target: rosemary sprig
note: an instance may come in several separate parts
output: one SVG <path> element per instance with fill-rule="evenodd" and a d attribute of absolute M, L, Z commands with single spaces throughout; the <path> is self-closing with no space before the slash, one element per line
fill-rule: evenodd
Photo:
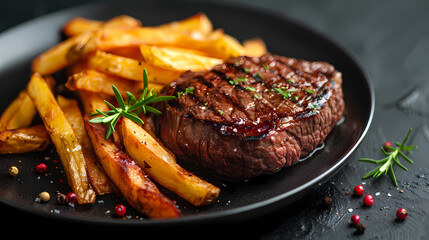
<path fill-rule="evenodd" d="M 376 164 L 382 165 L 372 170 L 363 176 L 362 179 L 365 179 L 371 177 L 377 178 L 383 174 L 385 175 L 389 174 L 395 185 L 395 186 L 399 186 L 398 185 L 394 172 L 393 167 L 395 164 L 404 170 L 408 172 L 408 169 L 400 163 L 398 156 L 401 156 L 413 165 L 414 163 L 409 157 L 405 155 L 402 151 L 406 151 L 410 154 L 411 150 L 417 148 L 417 146 L 405 146 L 412 129 L 410 129 L 402 143 L 396 142 L 397 148 L 386 146 L 381 147 L 381 150 L 386 157 L 380 160 L 377 160 L 369 158 L 361 158 L 357 160 L 361 161 L 368 162 Z"/>
<path fill-rule="evenodd" d="M 110 124 L 106 132 L 105 139 L 107 140 L 115 130 L 115 127 L 118 121 L 121 117 L 125 117 L 129 119 L 138 123 L 144 124 L 143 120 L 137 115 L 144 113 L 151 112 L 157 114 L 161 114 L 161 112 L 155 108 L 147 105 L 152 103 L 171 100 L 175 98 L 175 96 L 163 96 L 157 97 L 157 93 L 153 93 L 154 88 L 148 91 L 148 76 L 145 68 L 143 72 L 144 87 L 143 91 L 141 95 L 138 100 L 132 93 L 127 91 L 126 93 L 128 97 L 127 102 L 125 102 L 120 93 L 118 89 L 112 84 L 112 88 L 116 98 L 119 107 L 118 108 L 109 102 L 105 100 L 103 101 L 112 109 L 109 111 L 101 111 L 97 108 L 95 113 L 91 113 L 90 116 L 102 115 L 101 117 L 93 118 L 88 122 L 95 123 Z"/>

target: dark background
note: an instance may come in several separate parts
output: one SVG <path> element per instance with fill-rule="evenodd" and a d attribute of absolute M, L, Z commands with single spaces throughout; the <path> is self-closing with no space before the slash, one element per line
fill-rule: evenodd
<path fill-rule="evenodd" d="M 320 1 L 290 1 L 272 0 L 268 1 L 244 0 L 228 1 L 255 6 L 279 12 L 299 21 L 315 29 L 334 40 L 351 53 L 363 68 L 374 87 L 376 99 L 375 115 L 368 134 L 355 153 L 351 155 L 348 164 L 329 180 L 316 188 L 300 201 L 273 214 L 227 226 L 212 226 L 185 232 L 173 229 L 158 229 L 150 233 L 156 235 L 158 230 L 167 235 L 180 236 L 195 235 L 194 232 L 210 237 L 218 236 L 228 232 L 227 236 L 238 238 L 263 239 L 339 239 L 348 238 L 371 239 L 426 239 L 429 234 L 429 159 L 429 1 L 403 1 L 399 0 L 385 1 L 342 1 L 338 0 Z M 356 161 L 361 157 L 382 158 L 379 147 L 386 141 L 401 141 L 410 128 L 414 128 L 408 144 L 419 146 L 410 157 L 415 161 L 414 165 L 404 162 L 409 169 L 408 173 L 395 167 L 399 188 L 395 188 L 389 177 L 382 177 L 377 180 L 370 179 L 362 181 L 360 177 L 373 168 L 373 165 Z M 1 1 L 0 33 L 21 23 L 54 11 L 94 1 L 51 1 L 16 1 Z M 46 234 L 53 230 L 77 234 L 70 237 L 83 237 L 75 226 L 68 226 L 20 213 L 13 209 L 2 209 L 1 216 L 8 221 L 0 228 L 6 231 L 17 227 L 31 231 L 29 227 L 34 226 Z M 370 208 L 362 207 L 361 198 L 356 198 L 345 192 L 351 192 L 354 186 L 363 183 L 366 191 L 374 196 L 375 204 Z M 367 225 L 367 229 L 364 234 L 357 234 L 354 228 L 350 226 L 349 219 L 354 214 L 358 214 Z M 119 234 L 124 236 L 136 234 L 143 238 L 149 232 L 132 232 L 119 229 L 97 229 L 97 235 L 103 236 L 102 232 L 112 235 Z M 396 221 L 395 213 L 400 206 L 405 208 L 410 212 L 405 222 Z M 333 203 L 327 208 L 319 203 L 327 196 L 332 197 Z M 39 231 L 34 231 L 29 235 L 40 236 Z M 90 230 L 82 225 L 79 229 Z M 21 229 L 19 234 L 25 233 Z"/>

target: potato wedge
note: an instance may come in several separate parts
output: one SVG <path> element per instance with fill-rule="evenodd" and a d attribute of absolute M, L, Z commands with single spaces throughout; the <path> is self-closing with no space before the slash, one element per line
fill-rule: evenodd
<path fill-rule="evenodd" d="M 141 127 L 131 120 L 124 118 L 120 127 L 119 134 L 122 138 L 126 151 L 154 180 L 196 206 L 209 204 L 215 200 L 219 194 L 220 189 L 213 185 L 203 180 L 179 166 L 176 162 L 175 156 L 167 150 L 153 137 Z"/>
<path fill-rule="evenodd" d="M 169 84 L 173 81 L 177 79 L 183 71 L 177 71 L 167 70 L 157 67 L 150 63 L 146 61 L 140 61 L 133 59 L 112 54 L 101 51 L 97 51 L 95 54 L 88 59 L 88 66 L 91 68 L 127 79 L 139 81 L 143 81 L 143 70 L 145 67 L 149 74 L 148 77 L 148 81 L 152 83 L 165 84 L 163 85 Z"/>
<path fill-rule="evenodd" d="M 141 45 L 140 48 L 141 53 L 144 59 L 149 62 L 155 66 L 165 69 L 178 72 L 183 72 L 188 70 L 197 71 L 202 71 L 211 69 L 215 65 L 223 63 L 223 60 L 221 59 L 198 55 L 188 51 L 175 48 L 161 47 L 145 45 Z"/>
<path fill-rule="evenodd" d="M 0 154 L 8 154 L 25 153 L 39 151 L 44 151 L 50 142 L 50 138 L 43 125 L 37 125 L 32 127 L 16 129 L 11 129 L 0 131 Z"/>
<path fill-rule="evenodd" d="M 62 32 L 67 36 L 72 36 L 77 35 L 83 33 L 87 31 L 93 31 L 103 27 L 108 28 L 127 28 L 138 27 L 142 26 L 141 21 L 137 19 L 127 15 L 119 15 L 108 20 L 104 22 L 102 21 L 94 20 L 80 17 L 76 17 L 67 22 L 62 28 Z"/>
<path fill-rule="evenodd" d="M 46 82 L 40 74 L 34 72 L 27 86 L 27 92 L 32 99 L 50 137 L 55 146 L 67 176 L 68 182 L 72 190 L 77 196 L 77 200 L 79 204 L 83 204 L 94 203 L 96 195 L 88 179 L 84 155 L 82 148 L 71 126 L 57 102 L 52 92 Z"/>
<path fill-rule="evenodd" d="M 91 141 L 88 136 L 84 125 L 84 120 L 77 101 L 73 99 L 69 99 L 59 95 L 57 99 L 59 105 L 63 111 L 65 116 L 69 122 L 72 127 L 79 142 L 82 147 L 82 150 L 84 154 L 87 171 L 90 181 L 97 195 L 102 195 L 112 193 L 114 186 L 104 171 L 95 154 Z"/>
<path fill-rule="evenodd" d="M 112 89 L 112 85 L 115 85 L 123 96 L 126 96 L 126 91 L 132 92 L 137 97 L 143 88 L 143 82 L 132 81 L 114 76 L 102 73 L 95 70 L 89 70 L 83 72 L 77 73 L 71 76 L 66 83 L 66 87 L 70 90 L 74 91 L 78 90 L 82 90 L 105 94 L 112 96 L 114 96 L 114 93 Z M 163 85 L 149 83 L 148 89 L 154 88 L 154 92 L 159 92 L 163 87 Z"/>
<path fill-rule="evenodd" d="M 32 100 L 28 94 L 26 90 L 22 90 L 19 94 L 17 98 L 12 101 L 2 114 L 0 118 L 0 131 L 8 129 L 26 128 L 30 125 L 33 119 L 37 112 Z M 53 89 L 55 85 L 55 80 L 51 77 L 47 77 L 46 80 L 50 88 Z"/>
<path fill-rule="evenodd" d="M 252 38 L 254 39 L 249 39 L 244 41 L 243 44 L 245 51 L 245 55 L 253 57 L 259 57 L 266 53 L 267 53 L 267 48 L 265 43 L 262 39 L 258 38 Z"/>
<path fill-rule="evenodd" d="M 85 126 L 90 137 L 96 153 L 109 178 L 113 181 L 129 204 L 137 210 L 145 214 L 151 218 L 175 218 L 181 216 L 180 212 L 172 202 L 160 192 L 156 186 L 139 166 L 119 147 L 115 143 L 110 137 L 108 141 L 105 138 L 105 133 L 108 127 L 101 124 L 89 123 L 88 118 L 85 118 Z"/>

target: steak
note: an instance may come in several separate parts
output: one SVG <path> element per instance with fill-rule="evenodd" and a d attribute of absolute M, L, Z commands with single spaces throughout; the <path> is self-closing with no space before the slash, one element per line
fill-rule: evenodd
<path fill-rule="evenodd" d="M 160 103 L 157 107 L 164 113 L 154 118 L 155 132 L 167 147 L 180 159 L 190 161 L 195 165 L 208 169 L 217 175 L 237 179 L 244 179 L 268 173 L 272 173 L 292 164 L 311 153 L 327 136 L 341 118 L 345 107 L 341 85 L 343 76 L 331 65 L 325 62 L 313 62 L 269 54 L 257 58 L 244 56 L 231 59 L 222 64 L 215 66 L 211 71 L 199 72 L 188 71 L 182 74 L 180 78 L 162 90 L 162 95 L 176 95 L 176 99 Z"/>

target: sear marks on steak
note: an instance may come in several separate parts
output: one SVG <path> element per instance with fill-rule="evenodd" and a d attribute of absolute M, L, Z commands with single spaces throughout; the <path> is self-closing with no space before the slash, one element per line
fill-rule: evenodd
<path fill-rule="evenodd" d="M 268 54 L 257 58 L 243 56 L 229 60 L 222 64 L 215 66 L 211 71 L 201 72 L 186 72 L 176 81 L 162 91 L 162 95 L 174 95 L 179 97 L 168 102 L 162 102 L 157 106 L 163 113 L 155 118 L 155 131 L 164 144 L 180 159 L 190 161 L 196 165 L 208 169 L 221 176 L 238 179 L 243 179 L 274 172 L 297 161 L 311 153 L 315 147 L 321 144 L 342 116 L 345 106 L 343 98 L 341 73 L 335 70 L 333 66 L 325 62 L 312 62 Z"/>

